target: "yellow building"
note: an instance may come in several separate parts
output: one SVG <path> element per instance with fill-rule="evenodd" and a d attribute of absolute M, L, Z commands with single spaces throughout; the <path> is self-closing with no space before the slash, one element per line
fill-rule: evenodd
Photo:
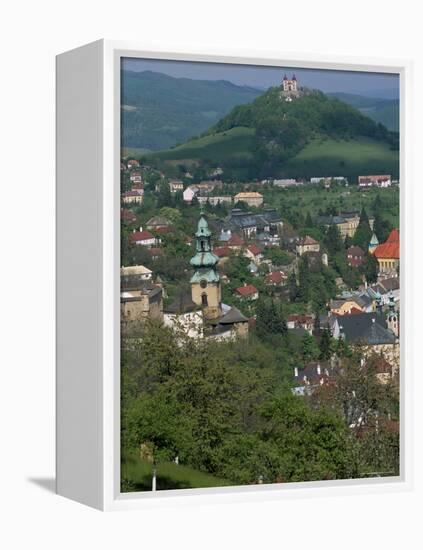
<path fill-rule="evenodd" d="M 263 203 L 263 195 L 257 192 L 241 192 L 234 196 L 234 201 L 235 205 L 236 203 L 241 201 L 246 203 L 247 204 L 252 207 L 258 207 L 262 205 Z"/>

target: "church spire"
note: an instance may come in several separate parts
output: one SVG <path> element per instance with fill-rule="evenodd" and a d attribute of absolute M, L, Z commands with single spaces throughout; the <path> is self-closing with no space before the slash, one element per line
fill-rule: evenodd
<path fill-rule="evenodd" d="M 203 212 L 201 211 L 195 234 L 195 244 L 196 254 L 190 259 L 190 264 L 194 267 L 195 271 L 190 280 L 192 299 L 194 303 L 202 306 L 203 312 L 205 319 L 215 319 L 221 316 L 221 297 L 220 278 L 217 269 L 217 265 L 219 258 L 212 252 L 211 237 L 211 232 Z"/>

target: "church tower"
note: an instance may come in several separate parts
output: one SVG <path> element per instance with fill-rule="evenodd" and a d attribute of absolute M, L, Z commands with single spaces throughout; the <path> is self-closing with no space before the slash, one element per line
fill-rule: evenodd
<path fill-rule="evenodd" d="M 222 316 L 221 303 L 221 293 L 220 278 L 216 268 L 218 261 L 218 257 L 212 252 L 211 239 L 211 231 L 202 211 L 195 235 L 196 254 L 191 258 L 190 263 L 194 268 L 195 272 L 190 281 L 191 287 L 192 301 L 197 305 L 202 307 L 204 319 L 209 320 L 217 319 Z"/>
<path fill-rule="evenodd" d="M 389 310 L 387 318 L 387 325 L 390 330 L 394 333 L 397 338 L 399 337 L 399 321 L 397 312 L 395 310 L 395 306 L 394 297 L 392 293 L 392 291 L 389 296 L 389 300 L 388 307 L 389 305 Z"/>
<path fill-rule="evenodd" d="M 379 242 L 375 233 L 373 233 L 368 247 L 368 250 L 370 254 L 373 254 L 375 250 L 379 244 Z"/>

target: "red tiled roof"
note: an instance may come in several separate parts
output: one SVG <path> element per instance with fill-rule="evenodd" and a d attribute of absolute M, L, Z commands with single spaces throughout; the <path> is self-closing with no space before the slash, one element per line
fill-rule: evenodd
<path fill-rule="evenodd" d="M 301 240 L 300 244 L 303 245 L 313 245 L 318 244 L 318 241 L 317 241 L 311 237 L 307 235 L 306 237 Z"/>
<path fill-rule="evenodd" d="M 254 255 L 262 254 L 261 253 L 261 249 L 255 244 L 253 244 L 247 247 L 250 252 Z"/>
<path fill-rule="evenodd" d="M 164 227 L 159 227 L 161 226 L 153 228 L 151 229 L 155 231 L 155 232 L 160 234 L 164 234 L 172 232 L 172 228 L 168 226 Z"/>
<path fill-rule="evenodd" d="M 279 271 L 275 271 L 265 276 L 265 280 L 267 284 L 281 284 L 284 279 L 286 279 L 286 275 L 283 272 Z"/>
<path fill-rule="evenodd" d="M 254 294 L 258 292 L 257 288 L 253 285 L 245 285 L 245 286 L 237 288 L 236 291 L 239 294 L 243 296 L 248 296 Z"/>
<path fill-rule="evenodd" d="M 217 247 L 213 249 L 213 253 L 220 258 L 227 256 L 231 253 L 231 249 L 230 248 L 226 246 L 221 246 L 223 247 Z"/>
<path fill-rule="evenodd" d="M 121 218 L 122 220 L 131 222 L 132 221 L 136 221 L 136 215 L 130 210 L 125 209 L 121 209 Z"/>
<path fill-rule="evenodd" d="M 232 234 L 230 238 L 227 243 L 229 247 L 230 246 L 242 246 L 244 245 L 244 241 L 240 236 L 236 234 Z"/>
<path fill-rule="evenodd" d="M 391 243 L 392 242 L 398 243 L 400 242 L 399 231 L 398 229 L 393 229 L 388 237 L 386 241 L 387 242 Z"/>
<path fill-rule="evenodd" d="M 148 231 L 136 231 L 130 234 L 130 239 L 133 241 L 138 241 L 154 239 L 154 236 Z"/>
<path fill-rule="evenodd" d="M 291 322 L 304 323 L 312 323 L 313 321 L 313 317 L 312 315 L 302 314 L 292 314 L 288 316 L 287 320 Z"/>
<path fill-rule="evenodd" d="M 400 259 L 400 250 L 399 233 L 398 229 L 391 230 L 391 232 L 386 242 L 379 245 L 375 248 L 374 254 L 376 258 L 385 259 Z"/>

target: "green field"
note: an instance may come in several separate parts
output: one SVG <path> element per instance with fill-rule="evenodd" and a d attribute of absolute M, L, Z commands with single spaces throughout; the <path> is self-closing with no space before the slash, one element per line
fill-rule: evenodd
<path fill-rule="evenodd" d="M 398 178 L 399 164 L 399 152 L 391 150 L 388 144 L 366 138 L 348 140 L 346 141 L 327 139 L 321 139 L 312 141 L 297 155 L 286 164 L 283 170 L 285 176 L 296 177 L 345 176 L 350 178 L 355 184 L 357 175 L 374 173 L 390 174 Z"/>
<path fill-rule="evenodd" d="M 391 174 L 394 178 L 398 177 L 399 167 L 399 153 L 390 149 L 388 144 L 368 138 L 341 140 L 320 138 L 312 141 L 297 155 L 285 163 L 273 176 L 303 178 L 331 176 L 346 176 L 352 183 L 356 183 L 358 175 L 381 173 Z M 226 161 L 237 159 L 254 162 L 254 152 L 257 144 L 253 128 L 236 127 L 229 130 L 197 138 L 174 148 L 147 155 L 147 159 L 158 159 L 164 161 L 185 161 L 186 163 L 207 160 L 224 166 Z"/>
<path fill-rule="evenodd" d="M 373 188 L 366 191 L 360 190 L 357 186 L 353 185 L 346 188 L 342 186 L 336 186 L 328 190 L 324 190 L 318 186 L 305 185 L 297 188 L 278 189 L 274 188 L 267 190 L 262 190 L 265 197 L 265 203 L 273 205 L 280 206 L 285 210 L 300 211 L 304 213 L 310 212 L 312 216 L 317 216 L 320 209 L 324 211 L 329 207 L 333 207 L 336 211 L 357 209 L 360 210 L 363 206 L 369 215 L 373 215 L 372 208 L 372 204 L 377 195 L 383 202 L 383 211 L 384 219 L 388 220 L 394 227 L 399 227 L 399 187 L 394 187 L 382 189 Z"/>
<path fill-rule="evenodd" d="M 141 148 L 122 148 L 121 153 L 122 158 L 132 157 L 136 157 L 137 158 L 150 152 L 150 150 Z"/>
<path fill-rule="evenodd" d="M 157 490 L 214 487 L 233 485 L 230 481 L 215 477 L 211 475 L 189 467 L 181 465 L 177 465 L 171 462 L 164 462 L 157 465 Z M 123 459 L 121 467 L 121 479 L 124 480 L 122 491 L 150 491 L 152 483 L 152 464 L 141 460 L 134 455 L 129 455 Z"/>
<path fill-rule="evenodd" d="M 194 139 L 174 148 L 150 154 L 149 157 L 165 160 L 195 160 L 199 159 L 203 160 L 207 159 L 218 162 L 228 158 L 239 157 L 249 158 L 255 142 L 255 133 L 254 129 L 242 127 L 237 127 L 230 130 Z"/>

